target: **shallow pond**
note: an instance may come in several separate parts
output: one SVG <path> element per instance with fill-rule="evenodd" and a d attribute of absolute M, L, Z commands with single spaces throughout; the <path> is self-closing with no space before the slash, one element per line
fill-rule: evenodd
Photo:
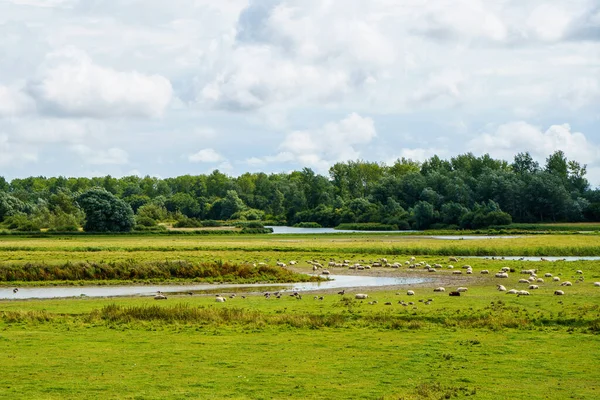
<path fill-rule="evenodd" d="M 600 260 L 600 256 L 546 256 L 542 257 L 538 256 L 507 256 L 503 257 L 495 256 L 497 257 L 485 256 L 466 256 L 461 258 L 489 259 L 503 260 L 522 261 L 565 261 L 569 262 L 580 261 L 595 261 Z"/>
<path fill-rule="evenodd" d="M 271 284 L 203 284 L 177 285 L 103 286 L 42 287 L 23 287 L 13 294 L 13 288 L 0 288 L 0 299 L 36 299 L 82 297 L 106 297 L 129 296 L 153 296 L 159 291 L 164 293 L 211 292 L 218 290 L 223 292 L 234 291 L 250 291 L 263 290 L 267 288 L 276 288 L 283 291 L 307 291 L 355 287 L 373 287 L 397 285 L 406 285 L 422 283 L 428 281 L 428 278 L 384 277 L 361 276 L 351 275 L 332 275 L 330 281 L 283 284 L 279 283 Z"/>
<path fill-rule="evenodd" d="M 348 230 L 337 230 L 333 228 L 303 228 L 284 226 L 265 226 L 273 229 L 273 234 L 318 234 L 341 233 L 389 233 L 412 232 L 418 232 L 409 230 L 401 231 L 370 231 Z"/>

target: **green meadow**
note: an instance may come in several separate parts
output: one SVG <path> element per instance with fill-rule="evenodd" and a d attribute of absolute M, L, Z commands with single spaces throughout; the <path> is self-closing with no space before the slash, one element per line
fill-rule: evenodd
<path fill-rule="evenodd" d="M 202 398 L 251 399 L 440 399 L 463 398 L 486 399 L 526 398 L 531 399 L 594 399 L 600 397 L 600 288 L 592 284 L 600 279 L 600 261 L 558 262 L 501 260 L 502 255 L 562 256 L 571 255 L 600 255 L 597 235 L 533 235 L 513 239 L 443 240 L 395 235 L 335 235 L 219 237 L 119 237 L 103 236 L 35 238 L 7 237 L 0 239 L 0 269 L 23 267 L 27 264 L 57 266 L 69 263 L 124 263 L 132 268 L 144 264 L 179 260 L 193 264 L 218 262 L 243 264 L 299 261 L 291 268 L 296 272 L 311 272 L 308 260 L 370 262 L 383 258 L 403 263 L 401 268 L 376 268 L 359 272 L 333 266 L 332 274 L 362 274 L 427 277 L 431 281 L 410 287 L 348 288 L 342 296 L 335 290 L 301 293 L 301 299 L 284 292 L 280 298 L 267 298 L 256 288 L 229 298 L 230 292 L 221 293 L 228 301 L 215 303 L 215 294 L 171 295 L 159 302 L 150 297 L 86 298 L 40 300 L 0 300 L 0 353 L 3 359 L 0 388 L 3 397 L 14 399 L 167 399 Z M 549 272 L 561 282 L 547 278 L 528 296 L 509 295 L 496 290 L 496 284 L 525 291 L 529 285 L 518 282 L 522 269 L 536 269 L 538 278 Z M 442 264 L 435 274 L 403 264 L 412 256 L 429 264 Z M 51 284 L 105 284 L 108 280 L 100 276 L 93 281 L 55 280 Z M 488 259 L 468 258 L 450 262 L 448 257 L 479 254 L 488 250 Z M 493 274 L 503 267 L 513 268 L 507 279 L 495 278 Z M 460 285 L 469 289 L 458 297 L 447 296 Z M 107 283 L 144 282 L 136 279 L 116 279 Z M 24 282 L 3 281 L 4 287 L 21 286 Z M 368 293 L 368 300 L 355 300 L 355 293 Z M 466 275 L 463 264 L 472 265 L 474 274 Z M 432 292 L 438 285 L 447 288 L 445 293 Z M 564 296 L 553 295 L 558 288 L 565 292 Z M 558 286 L 565 281 L 572 281 L 572 286 Z M 49 282 L 31 281 L 30 286 Z M 485 268 L 490 275 L 479 274 Z"/>

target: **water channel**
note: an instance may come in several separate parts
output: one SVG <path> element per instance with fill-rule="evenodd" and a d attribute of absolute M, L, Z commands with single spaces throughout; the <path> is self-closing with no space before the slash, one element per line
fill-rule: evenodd
<path fill-rule="evenodd" d="M 290 291 L 308 291 L 356 287 L 375 287 L 416 284 L 426 282 L 428 278 L 398 277 L 382 277 L 347 275 L 332 275 L 328 281 L 283 284 L 279 283 L 269 284 L 210 284 L 162 285 L 100 286 L 28 287 L 19 288 L 15 294 L 12 288 L 0 288 L 0 299 L 37 299 L 87 297 L 149 296 L 153 296 L 159 291 L 166 293 L 183 293 L 230 292 L 243 291 L 247 292 L 271 290 Z"/>

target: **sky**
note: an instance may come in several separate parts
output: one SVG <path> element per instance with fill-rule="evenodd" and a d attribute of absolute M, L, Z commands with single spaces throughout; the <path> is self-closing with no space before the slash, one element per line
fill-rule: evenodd
<path fill-rule="evenodd" d="M 527 151 L 543 165 L 547 156 L 558 149 L 588 167 L 588 178 L 594 187 L 600 185 L 600 0 L 222 0 L 0 0 L 0 174 L 8 179 L 36 176 L 173 176 L 210 173 L 214 168 L 234 177 L 245 172 L 286 172 L 308 167 L 325 176 L 333 163 L 359 159 L 390 164 L 401 157 L 422 161 L 436 154 L 444 159 L 468 152 L 512 161 L 516 153 Z"/>

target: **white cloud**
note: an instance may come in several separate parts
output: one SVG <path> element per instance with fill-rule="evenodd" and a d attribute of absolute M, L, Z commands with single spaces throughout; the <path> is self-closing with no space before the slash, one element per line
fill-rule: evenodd
<path fill-rule="evenodd" d="M 536 160 L 543 161 L 551 154 L 558 150 L 562 150 L 568 158 L 583 163 L 596 164 L 600 163 L 600 144 L 590 142 L 582 132 L 573 132 L 569 124 L 553 125 L 545 130 L 521 121 L 500 125 L 491 132 L 482 134 L 472 139 L 468 144 L 469 150 L 478 153 L 489 153 L 491 156 L 511 161 L 518 152 L 529 152 Z"/>
<path fill-rule="evenodd" d="M 96 150 L 82 144 L 71 145 L 70 149 L 81 157 L 86 164 L 95 165 L 118 165 L 127 164 L 129 161 L 129 156 L 127 152 L 119 148 L 110 148 L 106 150 Z"/>
<path fill-rule="evenodd" d="M 14 116 L 21 114 L 32 109 L 34 105 L 32 100 L 20 90 L 0 85 L 0 118 Z"/>
<path fill-rule="evenodd" d="M 4 167 L 33 163 L 38 161 L 38 156 L 37 151 L 29 146 L 27 146 L 17 143 L 11 142 L 7 134 L 0 134 L 0 166 Z"/>
<path fill-rule="evenodd" d="M 195 163 L 216 163 L 224 160 L 224 157 L 212 148 L 207 148 L 201 150 L 194 154 L 189 155 L 188 158 L 189 161 Z"/>
<path fill-rule="evenodd" d="M 268 158 L 265 160 L 282 162 L 295 160 L 305 166 L 311 166 L 322 172 L 327 170 L 330 165 L 338 161 L 345 161 L 358 158 L 361 154 L 360 147 L 369 144 L 377 135 L 373 120 L 367 117 L 362 117 L 354 112 L 341 121 L 328 123 L 322 127 L 314 130 L 296 131 L 288 134 L 279 147 L 282 151 L 276 156 Z"/>
<path fill-rule="evenodd" d="M 94 64 L 87 54 L 72 48 L 49 54 L 40 72 L 40 76 L 29 84 L 29 92 L 38 101 L 40 108 L 52 114 L 71 116 L 100 118 L 115 117 L 161 117 L 172 98 L 172 90 L 170 82 L 160 75 L 146 75 L 136 71 L 122 72 Z"/>

